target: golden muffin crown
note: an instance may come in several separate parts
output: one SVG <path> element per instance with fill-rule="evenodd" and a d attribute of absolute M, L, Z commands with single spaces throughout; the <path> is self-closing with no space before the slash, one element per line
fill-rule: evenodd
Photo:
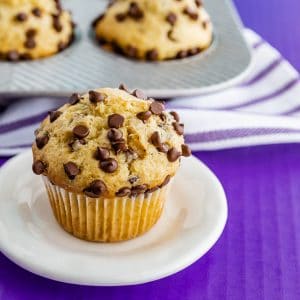
<path fill-rule="evenodd" d="M 0 0 L 0 58 L 12 61 L 41 58 L 52 55 L 66 48 L 73 41 L 73 25 L 70 13 L 61 9 L 60 0 Z"/>
<path fill-rule="evenodd" d="M 42 174 L 48 177 L 51 182 L 71 192 L 84 193 L 91 197 L 98 197 L 102 195 L 109 197 L 133 195 L 146 192 L 151 192 L 166 184 L 175 173 L 179 166 L 181 156 L 190 156 L 190 149 L 184 144 L 183 127 L 176 112 L 169 113 L 165 111 L 164 104 L 153 99 L 148 99 L 139 89 L 130 94 L 122 85 L 120 89 L 103 88 L 91 91 L 85 95 L 73 94 L 69 102 L 57 110 L 50 112 L 48 117 L 42 123 L 40 128 L 35 132 L 36 140 L 32 147 L 34 160 L 33 171 L 37 174 Z"/>
<path fill-rule="evenodd" d="M 174 58 L 182 58 L 196 54 L 205 49 L 211 44 L 212 38 L 212 26 L 208 15 L 203 6 L 202 1 L 198 0 L 134 0 L 117 0 L 110 3 L 105 13 L 97 18 L 93 24 L 98 41 L 106 47 L 122 53 L 130 57 L 134 58 L 150 60 L 162 60 Z"/>

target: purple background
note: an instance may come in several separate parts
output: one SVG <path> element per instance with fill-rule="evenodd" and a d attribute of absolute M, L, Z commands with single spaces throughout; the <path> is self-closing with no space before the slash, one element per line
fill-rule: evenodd
<path fill-rule="evenodd" d="M 300 173 L 300 144 L 289 144 L 236 149 L 223 151 L 194 153 L 201 159 L 216 173 L 224 186 L 228 198 L 229 210 L 229 220 L 223 235 L 214 247 L 202 258 L 190 267 L 179 273 L 162 280 L 138 286 L 109 288 L 80 286 L 65 284 L 45 279 L 30 273 L 20 268 L 0 254 L 0 300 L 71 299 L 152 299 L 239 299 L 300 299 L 300 187 L 299 183 Z M 300 49 L 300 0 L 295 0 L 236 0 L 237 7 L 246 25 L 254 29 L 283 53 L 293 65 L 300 71 L 299 53 Z M 5 159 L 0 160 L 0 165 Z"/>

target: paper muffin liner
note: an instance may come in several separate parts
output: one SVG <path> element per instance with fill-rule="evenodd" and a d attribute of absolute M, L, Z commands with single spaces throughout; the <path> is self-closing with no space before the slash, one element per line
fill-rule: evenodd
<path fill-rule="evenodd" d="M 95 198 L 91 198 L 85 195 L 71 192 L 52 184 L 47 177 L 43 176 L 43 180 L 45 185 L 52 210 L 57 221 L 64 230 L 81 239 L 98 242 L 115 242 L 122 241 L 134 238 L 148 231 L 158 220 L 162 213 L 170 183 L 154 192 L 130 197 L 123 197 L 107 198 L 103 197 Z"/>

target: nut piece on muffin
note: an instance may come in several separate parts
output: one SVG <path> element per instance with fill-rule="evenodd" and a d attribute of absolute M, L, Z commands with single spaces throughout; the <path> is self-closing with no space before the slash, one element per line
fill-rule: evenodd
<path fill-rule="evenodd" d="M 63 50 L 70 45 L 73 39 L 73 29 L 74 25 L 69 12 L 62 10 L 59 0 L 0 0 L 0 59 L 14 61 L 36 59 L 50 56 Z"/>
<path fill-rule="evenodd" d="M 209 16 L 205 10 L 201 0 L 125 0 L 111 1 L 105 13 L 98 17 L 93 23 L 95 34 L 98 41 L 105 48 L 127 56 L 131 58 L 153 61 L 183 58 L 197 54 L 210 46 L 213 35 L 212 25 Z"/>
<path fill-rule="evenodd" d="M 162 211 L 170 181 L 179 167 L 181 156 L 188 156 L 192 153 L 183 138 L 184 128 L 176 112 L 166 112 L 163 103 L 146 97 L 142 91 L 136 89 L 131 93 L 122 84 L 119 89 L 104 88 L 90 91 L 86 95 L 72 94 L 69 102 L 57 110 L 51 112 L 35 133 L 36 139 L 32 147 L 33 153 L 33 171 L 38 175 L 42 174 L 54 214 L 57 220 L 64 229 L 77 237 L 91 241 L 120 241 L 133 238 L 149 230 L 158 220 Z"/>

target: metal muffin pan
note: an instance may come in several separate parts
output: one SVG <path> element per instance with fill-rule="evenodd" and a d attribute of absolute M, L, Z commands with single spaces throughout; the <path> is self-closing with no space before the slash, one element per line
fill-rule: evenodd
<path fill-rule="evenodd" d="M 77 25 L 75 41 L 68 49 L 54 56 L 43 59 L 13 63 L 0 61 L 0 96 L 58 95 L 64 96 L 74 92 L 83 92 L 93 88 L 106 86 L 116 87 L 122 82 L 126 83 L 130 88 L 139 88 L 144 90 L 149 96 L 165 98 L 187 95 L 193 95 L 217 90 L 228 86 L 240 80 L 246 74 L 251 62 L 251 52 L 241 32 L 242 25 L 231 0 L 205 0 L 205 6 L 212 19 L 214 30 L 214 41 L 210 48 L 195 56 L 179 60 L 174 60 L 162 62 L 144 62 L 132 60 L 104 50 L 94 41 L 90 25 L 93 19 L 106 9 L 107 0 L 91 0 L 87 3 L 81 0 L 63 0 L 63 7 L 72 11 L 74 20 Z"/>

